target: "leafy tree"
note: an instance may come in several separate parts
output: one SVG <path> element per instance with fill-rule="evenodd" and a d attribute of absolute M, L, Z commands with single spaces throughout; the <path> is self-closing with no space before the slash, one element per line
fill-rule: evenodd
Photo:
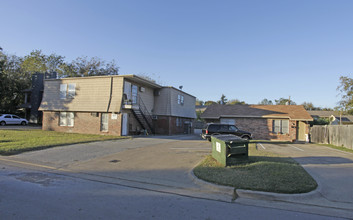
<path fill-rule="evenodd" d="M 229 100 L 227 103 L 227 105 L 231 105 L 240 104 L 244 105 L 247 103 L 245 101 L 241 101 L 237 99 L 231 99 L 233 100 Z"/>
<path fill-rule="evenodd" d="M 273 105 L 273 102 L 272 101 L 265 98 L 266 99 L 264 99 L 258 104 L 261 105 Z"/>
<path fill-rule="evenodd" d="M 197 99 L 196 100 L 196 105 L 200 106 L 204 105 L 205 102 L 201 100 Z"/>
<path fill-rule="evenodd" d="M 353 79 L 346 76 L 341 76 L 339 80 L 340 80 L 340 84 L 337 88 L 338 91 L 340 91 L 341 97 L 341 101 L 339 101 L 339 107 L 340 107 L 345 111 L 351 114 L 353 114 Z"/>
<path fill-rule="evenodd" d="M 227 99 L 225 95 L 223 93 L 220 99 L 217 103 L 223 105 L 227 104 Z"/>
<path fill-rule="evenodd" d="M 59 55 L 53 54 L 47 55 L 43 54 L 41 50 L 35 50 L 30 53 L 30 55 L 25 56 L 22 63 L 21 62 L 21 67 L 22 71 L 31 74 L 37 73 L 41 73 L 50 72 L 48 73 L 57 72 L 59 76 L 63 74 L 64 66 L 65 66 L 64 57 Z"/>
<path fill-rule="evenodd" d="M 208 105 L 217 104 L 216 102 L 209 100 L 208 102 L 207 100 L 204 104 L 204 105 Z"/>
<path fill-rule="evenodd" d="M 31 75 L 22 71 L 21 67 L 22 59 L 14 55 L 8 55 L 1 52 L 0 55 L 0 95 L 1 93 L 0 100 L 0 111 L 3 113 L 15 113 L 19 105 L 22 104 L 24 93 L 23 95 L 23 90 L 28 88 L 30 85 Z"/>
<path fill-rule="evenodd" d="M 82 76 L 80 77 L 89 76 L 110 75 L 118 75 L 118 71 L 119 67 L 118 68 L 114 60 L 108 63 L 104 61 L 97 57 L 93 57 L 89 59 L 89 58 L 85 56 L 83 57 L 79 57 L 74 60 L 70 63 L 68 64 L 64 67 L 65 71 L 65 75 L 69 77 L 74 76 Z"/>
<path fill-rule="evenodd" d="M 303 102 L 302 104 L 306 110 L 318 110 L 321 109 L 316 107 L 312 104 L 314 103 L 308 102 Z"/>
<path fill-rule="evenodd" d="M 154 76 L 153 78 L 150 74 L 144 73 L 140 73 L 142 74 L 138 74 L 136 75 L 142 78 L 150 81 L 154 83 L 158 83 L 157 82 L 154 78 Z"/>
<path fill-rule="evenodd" d="M 281 98 L 277 100 L 275 100 L 276 105 L 295 105 L 297 104 L 293 101 L 289 99 Z"/>

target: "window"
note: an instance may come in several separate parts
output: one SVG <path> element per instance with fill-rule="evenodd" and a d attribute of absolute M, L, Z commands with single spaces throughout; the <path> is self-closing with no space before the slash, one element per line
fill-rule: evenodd
<path fill-rule="evenodd" d="M 67 84 L 60 84 L 60 99 L 66 99 L 66 97 L 67 91 L 66 93 L 67 89 Z"/>
<path fill-rule="evenodd" d="M 289 132 L 289 120 L 273 120 L 273 133 L 277 133 L 288 134 Z"/>
<path fill-rule="evenodd" d="M 63 99 L 69 98 L 72 99 L 75 97 L 75 90 L 76 84 L 72 83 L 68 84 L 60 84 L 60 98 Z"/>
<path fill-rule="evenodd" d="M 59 123 L 60 126 L 64 126 L 73 127 L 74 125 L 74 113 L 72 112 L 60 112 L 60 116 Z"/>
<path fill-rule="evenodd" d="M 76 84 L 68 84 L 68 98 L 69 98 L 73 99 L 75 96 L 75 90 Z"/>
<path fill-rule="evenodd" d="M 182 127 L 182 118 L 177 117 L 176 120 L 176 126 L 178 127 Z"/>
<path fill-rule="evenodd" d="M 138 88 L 136 85 L 132 85 L 132 104 L 137 104 L 137 100 Z"/>
<path fill-rule="evenodd" d="M 183 105 L 184 103 L 184 96 L 182 95 L 178 95 L 178 104 Z"/>
<path fill-rule="evenodd" d="M 234 132 L 238 130 L 235 126 L 231 125 L 229 127 L 229 131 L 230 131 Z"/>

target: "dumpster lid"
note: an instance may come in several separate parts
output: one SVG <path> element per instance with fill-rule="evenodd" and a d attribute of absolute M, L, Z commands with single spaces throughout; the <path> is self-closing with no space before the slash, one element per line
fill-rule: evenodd
<path fill-rule="evenodd" d="M 226 135 L 212 135 L 212 137 L 216 138 L 225 142 L 248 142 L 248 141 L 239 137 L 234 135 L 229 135 L 230 134 Z"/>

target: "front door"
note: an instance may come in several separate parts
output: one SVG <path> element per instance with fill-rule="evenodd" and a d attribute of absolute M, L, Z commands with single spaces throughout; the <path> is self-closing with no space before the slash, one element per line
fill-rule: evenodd
<path fill-rule="evenodd" d="M 128 113 L 123 113 L 122 116 L 122 136 L 124 136 L 128 135 Z"/>
<path fill-rule="evenodd" d="M 298 123 L 297 130 L 297 140 L 300 141 L 306 141 L 305 133 L 305 129 L 306 125 L 304 122 L 300 121 L 296 122 Z"/>

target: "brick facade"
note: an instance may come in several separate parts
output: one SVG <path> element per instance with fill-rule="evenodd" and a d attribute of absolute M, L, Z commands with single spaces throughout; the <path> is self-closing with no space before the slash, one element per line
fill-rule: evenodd
<path fill-rule="evenodd" d="M 59 123 L 60 116 L 60 112 L 45 111 L 43 114 L 43 125 L 42 130 L 48 130 L 62 132 L 80 133 L 91 134 L 96 134 L 117 135 L 121 135 L 121 114 L 117 114 L 117 119 L 112 119 L 112 115 L 113 114 L 109 113 L 108 126 L 108 131 L 101 131 L 101 119 L 102 113 L 92 114 L 89 112 L 74 112 L 74 127 L 64 126 L 60 126 Z"/>
<path fill-rule="evenodd" d="M 255 118 L 235 118 L 236 123 L 235 125 L 240 129 L 252 133 L 253 139 L 262 140 L 266 140 L 289 141 L 293 141 L 297 140 L 297 131 L 298 121 L 293 120 L 289 120 L 289 134 L 287 134 L 273 133 L 273 120 L 275 119 Z M 220 120 L 216 119 L 212 119 L 214 120 L 206 120 L 207 123 L 220 123 Z M 308 134 L 309 130 L 309 126 L 310 125 L 306 124 L 305 133 Z"/>
<path fill-rule="evenodd" d="M 193 133 L 193 130 L 190 124 L 188 122 L 192 123 L 193 119 L 185 118 L 170 116 L 158 116 L 157 120 L 154 120 L 154 126 L 156 135 L 157 134 L 169 135 L 178 134 Z M 177 120 L 179 120 L 179 124 L 177 127 Z"/>

